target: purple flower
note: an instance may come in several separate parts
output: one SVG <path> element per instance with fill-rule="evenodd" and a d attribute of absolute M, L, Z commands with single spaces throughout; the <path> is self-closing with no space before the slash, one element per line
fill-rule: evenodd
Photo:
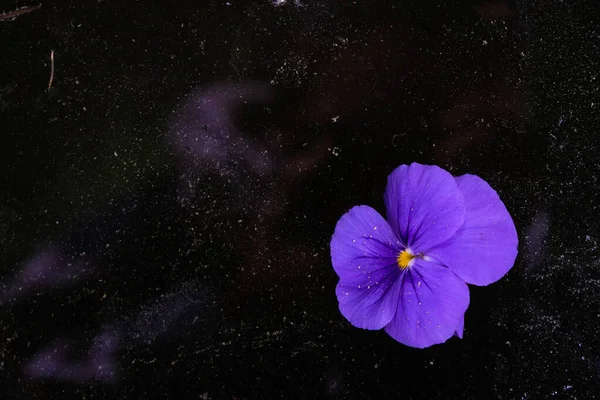
<path fill-rule="evenodd" d="M 442 168 L 414 163 L 396 168 L 389 176 L 384 198 L 388 221 L 370 206 L 356 206 L 340 218 L 331 241 L 331 256 L 333 266 L 340 279 L 336 291 L 341 313 L 356 327 L 373 330 L 383 329 L 396 340 L 411 347 L 422 348 L 444 342 L 454 334 L 462 338 L 465 312 L 469 304 L 469 292 L 467 284 L 486 285 L 496 281 L 506 274 L 513 265 L 517 254 L 518 237 L 510 215 L 497 194 L 485 181 L 475 175 L 463 175 L 455 178 Z"/>

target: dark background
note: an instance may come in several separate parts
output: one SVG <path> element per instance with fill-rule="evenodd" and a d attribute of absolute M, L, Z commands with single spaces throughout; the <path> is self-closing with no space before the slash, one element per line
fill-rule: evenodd
<path fill-rule="evenodd" d="M 215 399 L 316 398 L 600 398 L 600 213 L 598 131 L 600 100 L 600 20 L 596 1 L 311 1 L 275 3 L 268 1 L 41 1 L 42 8 L 1 23 L 0 139 L 0 391 L 6 399 L 124 398 Z M 455 174 L 476 173 L 496 188 L 512 215 L 520 237 L 519 256 L 510 274 L 489 287 L 471 287 L 471 304 L 466 315 L 464 337 L 423 350 L 404 347 L 385 334 L 353 328 L 339 313 L 334 291 L 337 279 L 329 260 L 329 241 L 338 218 L 352 206 L 366 203 L 384 213 L 382 196 L 388 174 L 398 165 L 415 161 L 440 166 Z M 6 1 L 0 12 L 38 4 Z M 55 69 L 52 87 L 48 90 L 52 49 Z"/>

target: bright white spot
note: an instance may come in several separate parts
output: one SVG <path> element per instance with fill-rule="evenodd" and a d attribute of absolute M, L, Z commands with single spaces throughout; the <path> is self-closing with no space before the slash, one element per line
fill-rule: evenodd
<path fill-rule="evenodd" d="M 280 6 L 281 6 L 287 3 L 288 0 L 274 0 L 272 1 L 275 7 Z M 297 6 L 303 6 L 303 5 L 300 0 L 294 0 L 294 4 Z"/>

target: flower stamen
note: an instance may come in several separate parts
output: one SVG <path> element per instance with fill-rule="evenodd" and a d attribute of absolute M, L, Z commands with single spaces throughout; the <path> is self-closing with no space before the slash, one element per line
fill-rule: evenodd
<path fill-rule="evenodd" d="M 401 270 L 403 270 L 411 266 L 412 264 L 411 260 L 412 261 L 416 256 L 408 249 L 405 250 L 401 252 L 400 252 L 397 258 L 397 264 Z"/>

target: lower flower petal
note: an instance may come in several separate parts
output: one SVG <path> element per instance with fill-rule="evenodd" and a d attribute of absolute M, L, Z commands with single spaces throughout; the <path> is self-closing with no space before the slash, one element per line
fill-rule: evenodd
<path fill-rule="evenodd" d="M 463 338 L 464 324 L 464 314 L 459 321 L 459 322 L 454 334 L 461 339 Z"/>
<path fill-rule="evenodd" d="M 460 323 L 469 304 L 469 291 L 467 285 L 449 269 L 434 262 L 417 259 L 412 267 L 406 270 L 398 279 L 400 281 L 397 308 L 395 316 L 386 327 L 386 332 L 396 340 L 411 347 L 422 348 L 447 341 L 460 327 Z"/>
<path fill-rule="evenodd" d="M 453 270 L 457 275 L 467 283 L 482 286 L 495 282 L 507 273 L 514 264 L 517 253 L 518 238 L 514 224 L 505 206 L 495 191 L 482 179 L 473 175 L 464 175 L 456 178 L 457 184 L 465 199 L 465 219 L 463 225 L 452 238 L 428 251 L 427 255 Z"/>
<path fill-rule="evenodd" d="M 401 273 L 397 267 L 384 270 L 380 270 L 368 275 L 362 284 L 353 283 L 340 281 L 336 288 L 336 293 L 339 303 L 339 309 L 343 316 L 353 325 L 360 328 L 375 330 L 383 328 L 391 321 L 395 314 L 398 301 L 399 286 L 397 277 Z"/>
<path fill-rule="evenodd" d="M 394 290 L 397 278 L 400 273 L 396 260 L 400 250 L 400 243 L 388 224 L 378 212 L 367 206 L 358 206 L 353 208 L 339 220 L 331 241 L 331 258 L 334 269 L 340 278 L 336 291 L 341 313 L 355 326 L 367 329 L 381 329 L 391 320 L 395 311 L 398 290 Z"/>

